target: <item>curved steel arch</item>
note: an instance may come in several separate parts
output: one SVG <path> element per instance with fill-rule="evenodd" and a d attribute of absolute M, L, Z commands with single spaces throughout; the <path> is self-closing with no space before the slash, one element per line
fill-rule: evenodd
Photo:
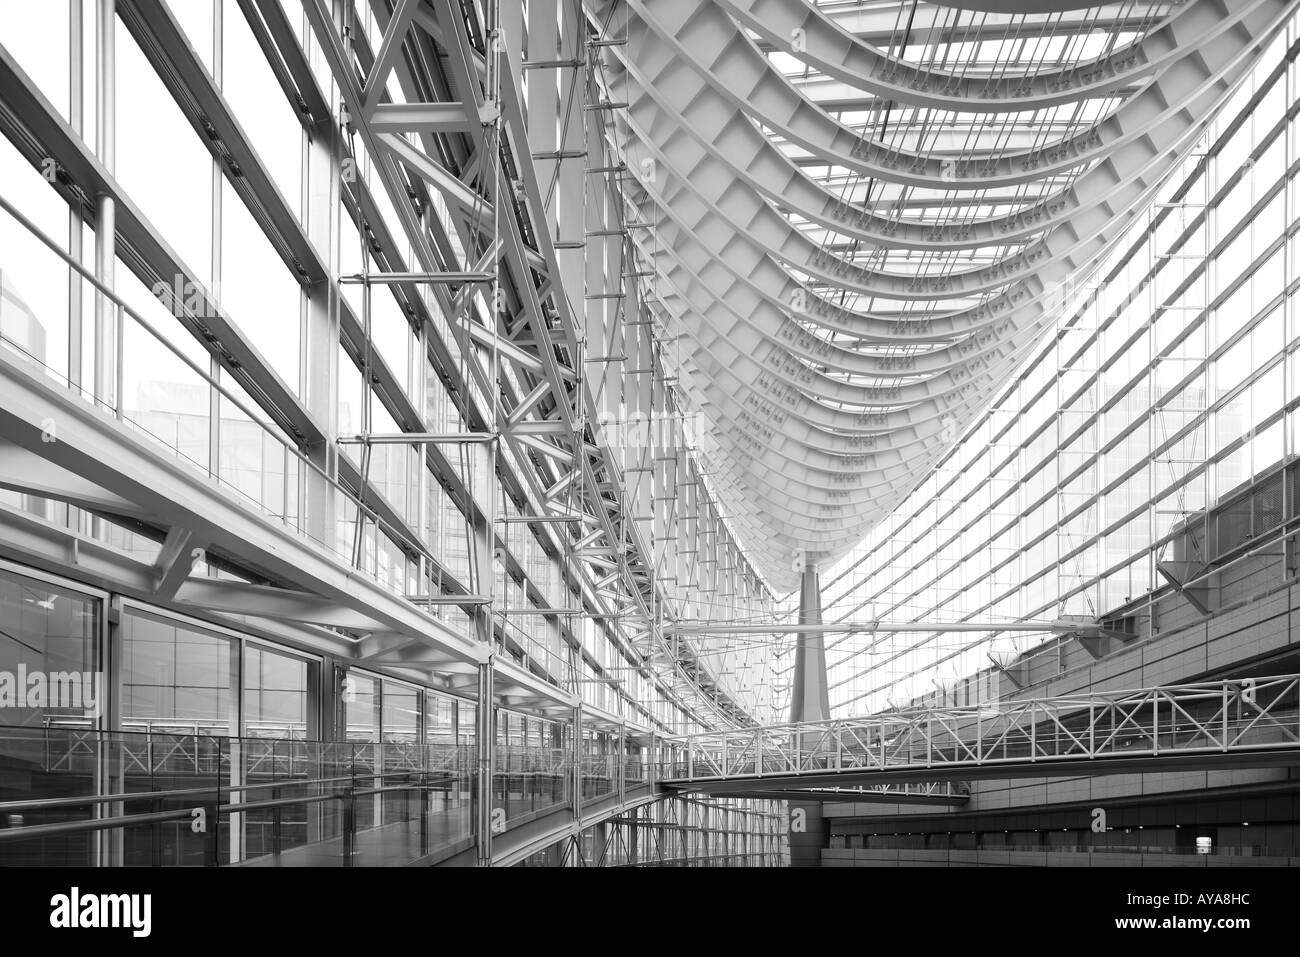
<path fill-rule="evenodd" d="M 799 0 L 716 0 L 740 22 L 786 54 L 794 55 L 823 73 L 858 89 L 900 102 L 951 110 L 955 101 L 962 110 L 974 112 L 1012 112 L 1036 109 L 1111 92 L 1141 81 L 1156 69 L 1176 58 L 1230 14 L 1228 0 L 1192 0 L 1132 44 L 1063 69 L 1041 71 L 1030 76 L 1014 75 L 1005 78 L 971 77 L 912 65 L 854 37 L 813 5 Z M 1102 4 L 1072 2 L 1060 9 L 1078 9 Z M 939 2 L 941 6 L 973 8 L 970 4 Z M 1036 2 L 1034 11 L 1018 10 L 1006 12 L 1047 12 Z M 800 50 L 795 50 L 795 30 L 800 30 Z"/>
<path fill-rule="evenodd" d="M 1255 0 L 1230 11 L 1222 0 L 1193 0 L 1132 42 L 1126 79 L 1047 90 L 1088 63 L 1043 71 L 1028 65 L 1005 89 L 1014 95 L 963 99 L 960 90 L 923 88 L 895 99 L 925 107 L 990 117 L 972 127 L 982 141 L 966 166 L 919 151 L 901 155 L 848 131 L 773 66 L 745 33 L 751 13 L 770 23 L 802 13 L 806 22 L 828 21 L 814 6 L 790 0 L 710 0 L 692 11 L 657 0 L 627 0 L 628 44 L 603 48 L 607 99 L 625 105 L 608 113 L 606 129 L 630 171 L 624 191 L 629 214 L 657 226 L 655 237 L 629 232 L 631 254 L 657 277 L 657 294 L 643 305 L 653 319 L 692 344 L 676 370 L 685 400 L 707 420 L 700 455 L 728 519 L 771 581 L 790 584 L 790 551 L 801 548 L 815 559 L 829 559 L 849 548 L 910 490 L 1016 368 L 1059 313 L 1058 286 L 1094 268 L 1187 150 L 1298 0 Z M 1058 142 L 1034 149 L 1005 149 L 998 114 L 1079 102 L 1140 80 L 1143 86 L 1085 129 L 1079 110 Z M 925 188 L 918 202 L 954 219 L 941 225 L 850 208 L 807 165 L 872 177 L 889 185 L 889 204 Z M 1004 215 L 961 218 L 947 197 L 996 187 L 1024 191 L 998 200 L 1019 205 Z M 955 250 L 983 252 L 995 261 L 975 269 L 956 262 Z M 814 42 L 800 51 L 814 65 L 828 50 Z M 875 93 L 889 95 L 873 75 L 859 78 Z M 890 315 L 878 300 L 903 303 L 902 315 Z M 796 145 L 812 151 L 805 165 L 790 151 Z M 910 111 L 899 123 L 925 122 Z M 843 289 L 848 305 L 828 297 Z"/>
<path fill-rule="evenodd" d="M 933 156 L 907 148 L 867 140 L 861 133 L 835 119 L 791 84 L 721 10 L 709 3 L 693 7 L 677 3 L 657 4 L 653 14 L 642 0 L 626 0 L 658 35 L 659 45 L 644 41 L 638 60 L 648 84 L 669 86 L 682 82 L 677 71 L 693 70 L 737 107 L 814 154 L 837 165 L 886 181 L 915 186 L 938 186 L 949 189 L 985 189 L 1031 182 L 1093 161 L 1141 131 L 1142 123 L 1160 106 L 1135 93 L 1135 109 L 1124 115 L 1124 106 L 1071 138 L 1026 150 L 965 149 L 961 158 Z M 1240 27 L 1251 37 L 1285 0 L 1251 0 L 1229 11 L 1226 16 L 1182 49 L 1179 59 L 1195 49 L 1209 55 L 1219 46 L 1223 35 Z M 720 45 L 718 33 L 725 21 L 733 33 Z"/>
<path fill-rule="evenodd" d="M 1070 188 L 1076 200 L 1071 206 L 1072 217 L 1058 224 L 1068 232 L 1092 232 L 1115 222 L 1115 218 L 1140 203 L 1141 197 L 1132 191 L 1132 179 L 1149 175 L 1152 168 L 1162 173 L 1178 161 L 1176 149 L 1180 141 L 1195 132 L 1197 115 L 1203 118 L 1245 68 L 1241 62 L 1245 50 L 1237 49 L 1235 64 L 1215 73 L 1213 79 L 1196 88 L 1198 95 L 1158 128 L 1150 130 L 1143 143 L 1111 156 L 1103 167 L 1085 174 Z M 794 259 L 785 243 L 795 241 L 806 256 L 815 248 L 805 237 L 791 235 L 792 228 L 768 208 L 763 224 L 768 234 L 777 229 L 786 233 L 767 242 L 766 250 L 797 268 L 855 292 L 883 296 L 898 294 L 902 298 L 954 297 L 1004 288 L 1008 280 L 990 281 L 974 288 L 954 288 L 946 277 L 942 289 L 911 293 L 849 284 L 831 268 Z M 699 153 L 699 163 L 681 176 L 681 182 L 699 196 L 710 183 L 725 188 L 724 200 L 733 210 L 729 223 L 737 232 L 752 232 L 757 217 L 764 214 L 758 197 L 728 187 L 715 153 Z M 839 316 L 840 322 L 827 326 L 833 331 L 851 335 L 859 333 L 858 322 L 872 323 L 870 315 L 852 321 L 854 326 L 846 326 L 843 312 L 836 307 L 816 308 L 818 296 L 805 290 L 803 297 L 815 322 L 823 315 Z M 788 309 L 796 291 L 797 280 L 790 279 L 780 292 L 767 291 L 773 302 Z M 675 173 L 677 164 L 670 163 L 658 144 L 637 131 L 636 139 Z M 1021 272 L 1014 267 L 1034 253 L 1026 253 L 1005 263 L 966 273 L 975 276 L 999 267 L 1017 275 Z M 950 313 L 940 320 L 955 333 L 960 327 L 960 313 Z M 875 331 L 886 340 L 897 335 L 896 323 L 887 322 L 888 328 Z M 1184 63 L 1189 72 L 1204 72 L 1188 61 Z M 1038 257 L 1041 266 L 1052 260 Z M 721 207 L 713 207 L 722 216 Z"/>
<path fill-rule="evenodd" d="M 725 112 L 727 102 L 706 83 L 688 84 L 680 81 L 668 86 L 644 84 L 637 77 L 635 67 L 625 56 L 618 62 L 629 69 L 618 73 L 610 85 L 614 98 L 629 102 L 628 118 L 634 128 L 642 130 L 670 128 L 670 134 L 652 139 L 664 162 L 688 179 L 701 151 L 728 167 L 731 173 L 785 208 L 847 237 L 883 247 L 925 249 L 941 244 L 953 248 L 970 248 L 1028 240 L 1084 209 L 1084 201 L 1070 185 L 1003 215 L 947 226 L 893 218 L 853 206 L 805 173 L 751 123 L 731 121 L 723 124 L 704 122 L 705 114 Z M 1158 116 L 1168 120 L 1187 99 L 1187 92 L 1174 96 L 1157 80 L 1140 95 L 1166 105 Z M 1141 136 L 1149 133 L 1152 117 L 1147 115 L 1141 126 Z M 1203 92 L 1216 77 L 1209 77 L 1196 92 Z M 1124 140 L 1140 135 L 1135 129 Z"/>
<path fill-rule="evenodd" d="M 620 73 L 610 85 L 613 97 L 629 103 L 628 113 L 635 126 L 646 130 L 659 123 L 661 116 L 669 116 L 678 124 L 679 134 L 656 143 L 668 162 L 680 172 L 690 164 L 690 140 L 728 166 L 736 177 L 804 218 L 857 240 L 888 247 L 926 249 L 939 242 L 954 248 L 973 248 L 997 242 L 1026 239 L 1074 211 L 1065 190 L 1027 204 L 1012 213 L 954 226 L 939 226 L 918 221 L 889 218 L 851 204 L 806 173 L 749 122 L 730 122 L 710 129 L 690 120 L 683 111 L 692 108 L 717 110 L 725 101 L 706 84 L 691 89 L 682 103 L 682 84 L 669 89 L 643 86 L 629 71 Z M 753 157 L 742 165 L 740 157 Z"/>
<path fill-rule="evenodd" d="M 771 262 L 766 252 L 743 235 L 739 224 L 732 222 L 735 233 L 723 247 L 699 241 L 695 256 L 688 248 L 698 235 L 709 236 L 709 232 L 698 233 L 678 215 L 672 202 L 655 195 L 659 209 L 682 229 L 673 236 L 665 220 L 665 229 L 674 239 L 660 250 L 663 255 L 672 255 L 683 269 L 688 260 L 727 267 L 734 279 L 759 286 L 764 275 L 771 275 L 770 286 L 781 286 L 765 290 L 766 300 L 751 304 L 743 316 L 731 309 L 739 323 L 754 324 L 754 317 L 767 318 L 767 324 L 758 331 L 772 342 L 793 338 L 789 328 L 793 325 L 784 316 L 793 289 L 798 292 L 797 281 Z M 1046 265 L 1059 260 L 1068 268 L 1080 266 L 1078 258 L 1087 247 L 1099 248 L 1110 225 L 1112 234 L 1122 224 L 1117 217 L 1138 203 L 1150 186 L 1130 182 L 1120 193 L 1125 193 L 1125 206 L 1105 209 L 1093 220 L 1062 227 L 1070 239 Z M 813 345 L 810 336 L 801 340 L 808 348 L 807 357 L 812 361 L 826 363 L 838 360 L 844 371 L 888 376 L 889 372 L 875 359 L 820 342 Z M 957 363 L 923 355 L 907 369 L 910 373 L 922 372 L 930 364 L 938 372 Z M 840 388 L 840 383 L 829 379 L 824 389 L 850 403 L 854 397 Z M 985 349 L 961 349 L 966 360 L 979 359 Z M 726 309 L 731 295 L 716 298 L 716 308 Z M 981 329 L 958 332 L 963 340 L 970 341 Z M 749 262 L 735 262 L 741 250 L 748 250 Z M 736 348 L 743 353 L 751 350 L 748 344 L 740 341 Z M 996 319 L 982 327 L 983 332 L 1001 320 Z M 733 335 L 737 327 L 733 324 L 725 327 Z M 863 365 L 850 362 L 856 354 Z M 708 176 L 680 183 L 698 182 Z M 717 290 L 716 281 L 706 284 Z M 707 303 L 700 308 L 711 309 Z"/>

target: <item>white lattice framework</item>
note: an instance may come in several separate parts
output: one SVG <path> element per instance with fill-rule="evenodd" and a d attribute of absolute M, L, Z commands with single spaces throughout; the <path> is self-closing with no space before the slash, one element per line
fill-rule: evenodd
<path fill-rule="evenodd" d="M 705 423 L 700 442 L 708 473 L 738 532 L 769 581 L 793 588 L 792 553 L 825 562 L 841 555 L 923 477 L 1053 323 L 1069 293 L 1138 215 L 1295 5 L 1284 0 L 1124 3 L 1025 14 L 1017 4 L 978 4 L 983 13 L 956 4 L 884 3 L 831 12 L 805 0 L 715 0 L 698 4 L 635 0 L 614 4 L 590 0 L 590 20 L 627 41 L 606 47 L 600 74 L 609 103 L 606 134 L 626 162 L 629 218 L 653 227 L 630 233 L 654 288 L 645 305 L 668 334 L 679 335 L 680 390 Z"/>

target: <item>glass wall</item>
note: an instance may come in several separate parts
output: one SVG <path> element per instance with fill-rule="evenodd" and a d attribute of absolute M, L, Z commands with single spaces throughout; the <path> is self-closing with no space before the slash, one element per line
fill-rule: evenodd
<path fill-rule="evenodd" d="M 474 747 L 475 704 L 412 685 L 352 669 L 341 675 L 344 740 L 350 743 L 349 762 L 341 773 L 373 775 L 376 789 L 391 789 L 357 800 L 357 819 L 375 827 L 417 820 L 419 791 L 407 787 L 412 776 L 428 783 L 428 805 L 423 812 L 430 816 L 430 826 L 447 841 L 469 837 L 471 822 L 472 775 L 478 759 Z"/>
<path fill-rule="evenodd" d="M 504 819 L 511 823 L 569 804 L 572 799 L 572 738 L 569 724 L 499 709 L 496 719 L 496 776 L 494 780 L 494 808 L 504 811 Z"/>
<path fill-rule="evenodd" d="M 1252 517 L 1235 524 L 1238 545 L 1294 514 L 1276 470 L 1295 456 L 1299 421 L 1293 408 L 1300 346 L 1292 289 L 1300 246 L 1294 235 L 1300 202 L 1292 171 L 1300 133 L 1294 118 L 1296 66 L 1287 49 L 1297 32 L 1294 24 L 1277 39 L 1180 168 L 1159 185 L 1153 208 L 1134 222 L 1095 272 L 1066 289 L 1058 325 L 939 465 L 839 567 L 823 576 L 826 613 L 833 619 L 922 621 L 1094 618 L 1139 613 L 1172 572 L 1193 578 L 1233 546 L 1225 538 L 1208 557 L 1204 529 L 1212 512 L 1242 501 Z M 1041 635 L 992 632 L 858 635 L 828 639 L 833 708 L 842 713 L 867 712 L 947 691 L 994 662 L 1004 664 L 1044 639 Z M 1271 482 L 1278 502 L 1257 491 Z"/>
<path fill-rule="evenodd" d="M 133 795 L 118 809 L 94 803 L 0 811 L 0 828 L 85 821 L 103 814 L 166 814 L 168 818 L 112 831 L 70 833 L 17 842 L 0 840 L 0 863 L 230 864 L 279 859 L 303 864 L 402 863 L 453 849 L 471 839 L 475 709 L 473 703 L 382 676 L 339 669 L 339 723 L 334 733 L 319 720 L 322 660 L 230 631 L 123 599 L 113 654 L 122 672 L 115 688 L 95 671 L 101 654 L 102 598 L 2 567 L 0 571 L 0 802 L 116 794 Z M 194 831 L 191 812 L 198 807 L 212 826 Z M 542 742 L 541 726 L 534 724 L 526 739 L 534 748 Z M 559 743 L 561 734 L 549 727 L 546 740 Z M 514 795 L 542 793 L 533 786 Z M 121 716 L 109 725 L 113 706 Z"/>

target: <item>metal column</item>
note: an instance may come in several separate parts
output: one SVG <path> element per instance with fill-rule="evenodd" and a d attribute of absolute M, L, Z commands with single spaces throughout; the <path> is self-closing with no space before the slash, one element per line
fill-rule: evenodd
<path fill-rule="evenodd" d="M 106 172 L 113 174 L 115 166 L 115 0 L 98 0 L 96 10 L 96 153 Z M 113 301 L 97 289 L 95 296 L 93 387 L 96 399 L 106 408 L 115 409 L 119 399 L 120 383 L 116 382 L 117 312 Z M 95 198 L 96 207 L 95 256 L 97 278 L 109 289 L 114 288 L 115 256 L 115 202 L 111 196 L 100 192 Z"/>
<path fill-rule="evenodd" d="M 823 633 L 819 631 L 798 633 L 795 655 L 790 720 L 794 722 L 827 720 L 830 716 L 825 650 Z M 802 571 L 799 616 L 799 625 L 818 625 L 822 623 L 821 600 L 817 565 L 807 564 Z"/>
<path fill-rule="evenodd" d="M 793 722 L 829 720 L 830 715 L 824 637 L 821 631 L 800 632 L 796 644 L 790 718 Z M 823 817 L 821 802 L 789 802 L 791 867 L 820 867 L 820 850 L 828 844 L 829 822 Z M 807 563 L 802 572 L 799 617 L 800 625 L 816 625 L 822 622 L 821 600 L 818 571 L 816 564 Z"/>
<path fill-rule="evenodd" d="M 490 656 L 487 660 L 479 665 L 476 741 L 478 759 L 476 788 L 477 794 L 477 841 L 479 866 L 490 866 L 492 861 L 492 836 L 495 724 L 494 720 L 493 691 L 494 656 Z"/>

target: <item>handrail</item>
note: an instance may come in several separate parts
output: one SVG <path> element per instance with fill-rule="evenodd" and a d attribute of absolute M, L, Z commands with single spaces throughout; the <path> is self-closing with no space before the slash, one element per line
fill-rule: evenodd
<path fill-rule="evenodd" d="M 82 821 L 73 821 L 5 828 L 0 828 L 0 842 L 26 840 L 44 836 L 77 833 L 141 825 L 191 817 L 193 809 L 187 807 L 164 811 L 117 815 Z M 333 800 L 345 800 L 387 793 L 417 791 L 425 789 L 424 783 L 404 786 L 337 791 L 326 794 L 274 799 L 252 802 L 216 804 L 216 814 L 236 814 L 256 810 L 321 803 Z"/>
<path fill-rule="evenodd" d="M 445 772 L 421 769 L 389 772 L 366 772 L 356 775 L 298 779 L 293 778 L 250 784 L 230 786 L 223 785 L 206 788 L 194 788 L 64 797 L 45 800 L 41 799 L 0 802 L 0 813 L 40 810 L 62 807 L 73 807 L 107 803 L 125 803 L 142 800 L 155 800 L 202 795 L 217 790 L 229 793 L 242 793 L 248 791 L 327 784 L 350 781 L 360 778 L 377 779 L 408 777 L 414 774 L 432 774 Z"/>
<path fill-rule="evenodd" d="M 947 769 L 956 777 L 966 769 L 1031 764 L 1046 768 L 1066 762 L 1095 762 L 1098 768 L 1117 758 L 1194 758 L 1207 761 L 1214 754 L 1236 763 L 1243 757 L 1300 750 L 1300 675 L 1244 677 L 1122 691 L 891 712 L 848 719 L 837 719 L 690 735 L 675 743 L 684 744 L 661 767 L 663 781 L 684 782 L 822 776 L 844 772 L 847 777 L 906 771 Z"/>
<path fill-rule="evenodd" d="M 255 411 L 156 329 L 151 323 L 71 256 L 4 197 L 0 195 L 0 206 L 68 266 L 125 314 L 130 316 L 192 371 L 259 426 L 291 455 L 351 501 L 371 521 L 397 542 L 430 559 L 435 559 L 432 551 L 383 519 L 378 513 L 304 454 L 276 430 L 268 428 L 262 418 L 264 410 Z M 346 557 L 325 543 L 319 542 L 337 556 Z M 104 401 L 92 393 L 91 398 L 98 402 Z M 47 369 L 43 361 L 31 357 Z M 116 402 L 123 402 L 119 393 Z M 288 524 L 287 513 L 283 520 Z M 125 348 L 119 341 L 118 348 Z M 308 540 L 318 541 L 307 535 Z"/>
<path fill-rule="evenodd" d="M 747 860 L 753 858 L 763 860 L 769 856 L 769 852 L 757 851 L 746 851 L 712 855 L 699 855 L 680 857 L 653 858 L 645 861 L 625 862 L 612 866 L 625 868 L 640 867 L 658 867 L 681 866 L 687 865 L 693 862 L 710 861 Z"/>
<path fill-rule="evenodd" d="M 247 742 L 258 747 L 233 751 L 242 739 L 203 733 L 153 735 L 147 731 L 113 731 L 85 727 L 55 728 L 39 725 L 0 725 L 0 749 L 17 757 L 30 751 L 53 773 L 75 773 L 78 786 L 89 784 L 87 770 L 69 759 L 121 753 L 123 778 L 103 779 L 114 793 L 36 797 L 0 802 L 0 857 L 43 853 L 38 842 L 59 835 L 130 833 L 131 853 L 177 854 L 190 862 L 217 866 L 226 861 L 226 844 L 212 835 L 229 830 L 249 837 L 230 845 L 232 863 L 302 848 L 308 860 L 342 839 L 346 866 L 357 863 L 358 836 L 399 821 L 427 849 L 434 821 L 451 814 L 451 836 L 472 837 L 473 825 L 460 821 L 466 796 L 471 809 L 479 795 L 473 781 L 478 767 L 465 759 L 471 749 L 460 743 L 431 743 L 398 749 L 391 760 L 380 756 L 381 742 L 258 738 Z M 508 821 L 555 807 L 612 801 L 657 779 L 657 765 L 644 747 L 593 754 L 577 753 L 570 747 L 492 744 L 500 763 L 492 775 L 493 803 L 506 811 Z M 197 808 L 206 811 L 207 829 L 188 833 Z M 151 790 L 119 791 L 127 780 L 164 785 Z M 387 859 L 406 852 L 376 845 L 365 852 Z M 169 746 L 146 753 L 146 746 L 161 740 Z M 374 821 L 362 801 L 374 801 Z M 330 806 L 318 816 L 305 808 Z M 446 837 L 439 829 L 434 838 L 440 845 Z M 116 860 L 124 851 L 108 852 Z"/>
<path fill-rule="evenodd" d="M 920 847 L 898 846 L 844 847 L 827 848 L 832 851 L 851 851 L 855 853 L 869 853 L 980 854 L 1014 853 L 1019 854 L 1131 854 L 1194 857 L 1198 856 L 1236 858 L 1265 857 L 1297 857 L 1289 849 L 1275 848 L 1268 845 L 1215 845 L 1205 850 L 1190 846 L 1126 845 L 1095 845 L 1073 844 L 1054 845 L 1010 844 L 1002 845 L 991 844 L 977 847 Z M 1254 852 L 1257 847 L 1261 853 Z"/>
<path fill-rule="evenodd" d="M 977 717 L 1028 709 L 1034 706 L 1046 706 L 1057 712 L 1070 708 L 1086 709 L 1090 706 L 1139 703 L 1137 699 L 1155 693 L 1172 694 L 1204 692 L 1203 700 L 1211 700 L 1223 691 L 1224 685 L 1242 685 L 1247 681 L 1260 690 L 1275 682 L 1288 682 L 1300 679 L 1300 675 L 1285 674 L 1219 679 L 1181 684 L 1089 692 L 1070 692 L 1058 696 L 1018 697 L 992 702 L 934 706 L 915 705 L 863 715 L 831 718 L 809 722 L 789 722 L 727 730 L 694 732 L 684 735 L 666 736 L 661 739 L 667 743 L 688 745 L 696 741 L 715 741 L 725 738 L 739 740 L 757 735 L 783 732 L 806 733 L 818 728 L 830 728 L 861 724 L 865 722 L 904 722 L 920 717 Z"/>
<path fill-rule="evenodd" d="M 7 828 L 0 828 L 0 842 L 27 840 L 48 836 L 87 832 L 165 822 L 169 820 L 191 817 L 191 808 L 183 808 L 174 810 L 58 823 Z"/>

